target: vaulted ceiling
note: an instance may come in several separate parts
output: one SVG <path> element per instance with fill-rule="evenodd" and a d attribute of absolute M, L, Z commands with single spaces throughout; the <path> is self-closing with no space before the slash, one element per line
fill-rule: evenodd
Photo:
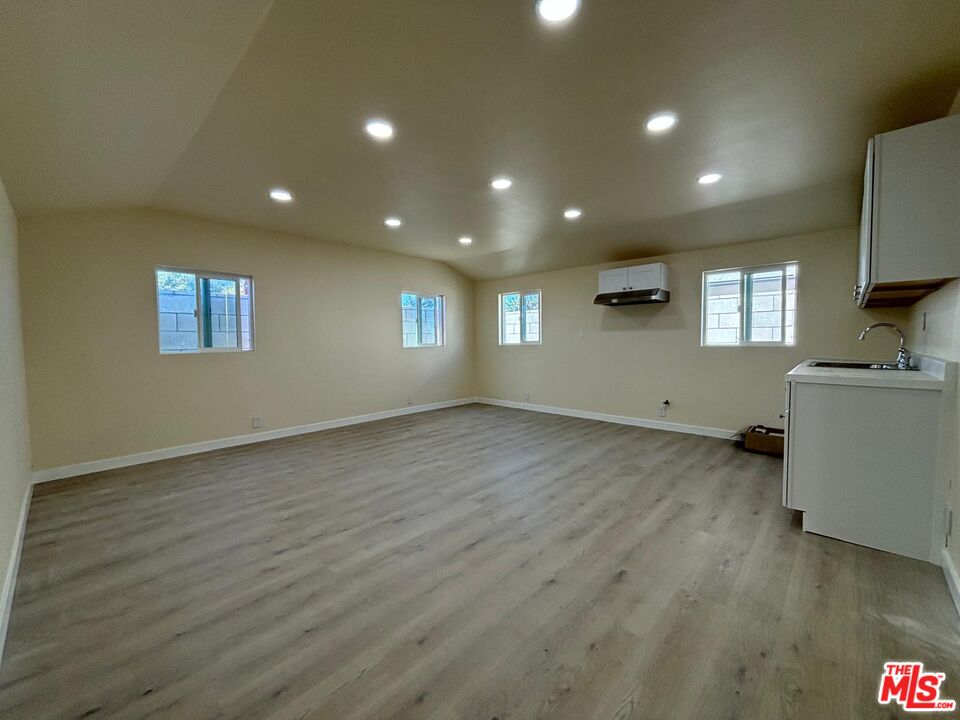
<path fill-rule="evenodd" d="M 956 0 L 686 0 L 656 3 L 625 0 L 583 0 L 579 14 L 566 25 L 551 28 L 539 22 L 531 0 L 81 0 L 0 0 L 0 172 L 17 213 L 30 214 L 65 208 L 154 206 L 232 222 L 443 260 L 474 278 L 507 275 L 856 224 L 865 141 L 873 134 L 943 116 L 960 86 L 960 6 Z M 363 133 L 363 123 L 370 117 L 388 117 L 397 129 L 392 142 L 376 143 Z M 645 133 L 644 119 L 664 108 L 679 115 L 677 127 L 660 137 Z M 266 194 L 275 185 L 291 189 L 295 202 L 278 206 Z M 695 179 L 706 170 L 724 174 L 721 183 L 701 187 Z M 490 189 L 489 180 L 502 173 L 514 179 L 505 193 Z M 567 205 L 584 209 L 575 223 L 562 218 Z M 382 225 L 390 214 L 404 219 L 398 231 Z M 456 243 L 464 233 L 476 239 L 470 248 Z"/>

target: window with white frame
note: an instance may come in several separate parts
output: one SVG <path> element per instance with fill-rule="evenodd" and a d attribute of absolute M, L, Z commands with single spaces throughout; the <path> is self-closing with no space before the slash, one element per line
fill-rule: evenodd
<path fill-rule="evenodd" d="M 796 343 L 797 293 L 798 265 L 794 262 L 767 266 L 710 271 L 703 274 L 702 323 L 702 346 L 792 345 Z"/>
<path fill-rule="evenodd" d="M 443 346 L 444 341 L 444 300 L 442 295 L 425 295 L 403 291 L 401 298 L 402 344 L 404 348 L 429 347 Z"/>
<path fill-rule="evenodd" d="M 253 282 L 251 277 L 231 274 L 169 268 L 157 268 L 155 272 L 158 314 L 159 344 L 161 353 L 180 353 L 248 351 L 253 350 Z"/>
<path fill-rule="evenodd" d="M 501 345 L 541 344 L 541 290 L 536 290 L 501 293 L 499 297 L 499 340 Z"/>

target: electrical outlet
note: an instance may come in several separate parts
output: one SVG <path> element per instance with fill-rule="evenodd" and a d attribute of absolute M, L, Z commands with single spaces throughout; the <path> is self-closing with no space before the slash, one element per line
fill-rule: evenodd
<path fill-rule="evenodd" d="M 664 400 L 658 407 L 657 413 L 658 417 L 666 417 L 667 413 L 667 409 L 669 405 L 669 400 Z"/>
<path fill-rule="evenodd" d="M 258 416 L 254 416 L 252 419 L 252 426 L 255 430 L 262 427 L 262 418 Z"/>
<path fill-rule="evenodd" d="M 409 395 L 408 395 L 406 399 L 406 403 L 408 406 L 412 406 L 414 404 L 414 400 L 413 396 Z"/>
<path fill-rule="evenodd" d="M 530 394 L 529 392 L 526 392 L 522 393 L 522 400 L 525 401 L 529 401 L 530 399 Z"/>

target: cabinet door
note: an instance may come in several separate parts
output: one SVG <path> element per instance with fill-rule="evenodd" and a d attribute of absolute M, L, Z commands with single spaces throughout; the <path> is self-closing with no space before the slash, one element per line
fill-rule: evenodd
<path fill-rule="evenodd" d="M 628 268 L 628 288 L 634 290 L 655 288 L 659 286 L 659 264 L 642 265 Z"/>
<path fill-rule="evenodd" d="M 628 286 L 628 268 L 617 268 L 615 269 L 600 272 L 599 277 L 600 285 L 599 290 L 600 294 L 622 292 L 626 290 Z"/>
<path fill-rule="evenodd" d="M 960 276 L 960 114 L 879 135 L 874 140 L 872 240 L 870 281 L 874 283 L 914 282 Z"/>
<path fill-rule="evenodd" d="M 792 383 L 788 382 L 785 385 L 785 394 L 783 420 L 784 428 L 784 448 L 782 492 L 782 504 L 786 507 L 795 509 L 790 490 L 790 464 L 791 458 L 790 447 L 791 431 L 790 426 L 791 422 L 790 401 Z"/>
<path fill-rule="evenodd" d="M 873 234 L 874 150 L 874 142 L 872 138 L 868 142 L 863 185 L 863 194 L 858 255 L 858 275 L 857 282 L 854 292 L 854 298 L 862 308 L 864 304 L 871 279 L 871 256 L 873 245 Z"/>
<path fill-rule="evenodd" d="M 937 555 L 944 539 L 931 520 L 942 515 L 935 511 L 935 497 L 940 398 L 939 391 L 794 382 L 790 403 L 789 488 L 791 506 L 804 512 L 803 530 L 927 561 L 933 559 L 932 547 L 937 544 Z"/>

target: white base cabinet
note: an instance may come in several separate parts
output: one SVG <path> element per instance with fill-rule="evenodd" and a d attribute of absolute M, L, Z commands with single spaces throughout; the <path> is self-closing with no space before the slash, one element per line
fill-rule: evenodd
<path fill-rule="evenodd" d="M 944 537 L 942 500 L 938 489 L 937 469 L 942 391 L 929 389 L 792 381 L 788 375 L 783 497 L 784 505 L 803 512 L 803 530 L 939 564 Z"/>

